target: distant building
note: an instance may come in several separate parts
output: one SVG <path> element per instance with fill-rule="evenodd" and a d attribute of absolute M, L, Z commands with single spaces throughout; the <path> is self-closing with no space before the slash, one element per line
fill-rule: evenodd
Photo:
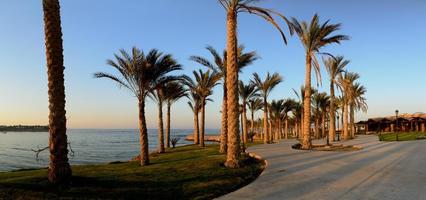
<path fill-rule="evenodd" d="M 381 117 L 375 118 L 370 118 L 366 121 L 361 121 L 356 124 L 356 133 L 369 133 L 392 132 L 396 131 L 409 132 L 415 131 L 420 132 L 426 132 L 425 124 L 426 126 L 426 113 L 418 113 L 410 114 L 402 114 L 398 115 L 398 119 L 396 121 L 396 116 Z"/>

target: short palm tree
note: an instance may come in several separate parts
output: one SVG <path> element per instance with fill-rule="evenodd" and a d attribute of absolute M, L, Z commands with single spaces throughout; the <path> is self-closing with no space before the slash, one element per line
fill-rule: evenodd
<path fill-rule="evenodd" d="M 166 84 L 164 88 L 164 94 L 166 102 L 167 109 L 166 128 L 166 147 L 170 149 L 170 141 L 171 143 L 170 136 L 170 131 L 171 107 L 173 103 L 174 103 L 183 97 L 187 97 L 187 91 L 184 87 L 182 83 L 179 81 L 174 81 Z"/>
<path fill-rule="evenodd" d="M 140 162 L 141 166 L 149 165 L 149 159 L 148 138 L 145 113 L 145 108 L 146 98 L 151 92 L 155 90 L 157 86 L 175 79 L 177 78 L 169 75 L 169 73 L 177 70 L 181 70 L 181 66 L 175 63 L 173 57 L 169 54 L 164 55 L 155 49 L 151 50 L 146 56 L 143 51 L 133 46 L 131 54 L 128 53 L 124 50 L 120 50 L 121 55 L 115 54 L 115 60 L 107 60 L 107 64 L 109 65 L 118 71 L 118 76 L 108 73 L 99 72 L 94 74 L 95 78 L 106 78 L 118 83 L 119 87 L 126 88 L 132 92 L 138 100 L 140 139 Z"/>
<path fill-rule="evenodd" d="M 286 40 L 283 32 L 272 16 L 273 13 L 281 17 L 288 23 L 287 19 L 282 15 L 272 10 L 254 6 L 254 3 L 258 2 L 258 0 L 218 0 L 225 10 L 227 14 L 226 20 L 227 28 L 227 62 L 226 67 L 227 74 L 226 78 L 227 82 L 227 110 L 228 124 L 227 128 L 228 134 L 228 143 L 227 158 L 225 164 L 226 167 L 233 168 L 239 168 L 239 162 L 240 149 L 239 140 L 239 124 L 238 115 L 239 117 L 238 106 L 239 102 L 238 97 L 238 59 L 237 52 L 238 54 L 237 29 L 237 23 L 238 13 L 246 12 L 247 13 L 256 15 L 261 17 L 276 27 L 283 37 L 284 43 Z"/>
<path fill-rule="evenodd" d="M 63 46 L 60 13 L 60 5 L 59 0 L 43 0 L 43 4 L 45 39 L 47 65 L 48 79 L 49 114 L 49 142 L 50 160 L 48 170 L 48 179 L 51 183 L 58 184 L 69 184 L 72 175 L 72 171 L 68 159 L 68 145 L 66 131 L 65 91 L 64 80 Z"/>
<path fill-rule="evenodd" d="M 183 77 L 185 81 L 187 86 L 192 90 L 196 92 L 200 99 L 201 111 L 200 144 L 200 146 L 204 147 L 205 145 L 204 139 L 205 131 L 205 106 L 209 96 L 213 94 L 213 88 L 217 85 L 218 85 L 221 78 L 221 74 L 219 73 L 213 72 L 209 70 L 205 72 L 201 70 L 197 71 L 193 71 L 194 79 L 194 80 L 187 76 Z"/>
<path fill-rule="evenodd" d="M 247 143 L 247 136 L 248 132 L 247 129 L 248 129 L 246 112 L 248 100 L 254 98 L 258 96 L 257 91 L 259 90 L 258 89 L 254 84 L 250 83 L 246 85 L 241 81 L 239 81 L 239 95 L 242 102 L 242 116 L 243 114 L 242 121 L 242 129 L 243 135 L 242 139 L 244 143 Z"/>
<path fill-rule="evenodd" d="M 367 91 L 365 87 L 359 83 L 357 82 L 352 84 L 352 98 L 350 106 L 350 124 L 352 137 L 356 136 L 355 135 L 355 112 L 359 110 L 366 112 L 368 108 L 368 107 L 365 96 L 363 95 L 365 95 Z"/>
<path fill-rule="evenodd" d="M 222 114 L 221 121 L 221 129 L 220 152 L 225 153 L 227 149 L 227 100 L 226 77 L 226 73 L 227 53 L 224 49 L 222 57 L 213 47 L 209 46 L 205 48 L 209 51 L 213 58 L 214 62 L 210 62 L 208 59 L 198 56 L 191 56 L 190 59 L 222 75 L 223 93 L 222 109 L 221 116 Z M 238 66 L 239 72 L 245 67 L 251 64 L 259 58 L 255 51 L 244 53 L 245 47 L 242 45 L 240 45 L 237 52 L 238 60 L 237 58 Z"/>
<path fill-rule="evenodd" d="M 321 81 L 320 72 L 320 66 L 317 60 L 316 55 L 320 52 L 321 48 L 333 43 L 339 43 L 343 40 L 347 40 L 349 36 L 341 35 L 331 35 L 335 32 L 341 28 L 341 24 L 329 24 L 329 20 L 322 24 L 319 23 L 319 18 L 317 14 L 315 14 L 310 23 L 306 22 L 300 22 L 296 19 L 292 17 L 291 31 L 296 33 L 299 37 L 305 49 L 306 57 L 306 69 L 305 84 L 306 88 L 304 102 L 304 111 L 303 134 L 302 149 L 310 149 L 312 145 L 311 143 L 310 132 L 311 108 L 311 70 L 313 65 L 318 79 Z"/>
<path fill-rule="evenodd" d="M 254 132 L 255 123 L 254 118 L 254 113 L 257 111 L 262 109 L 263 107 L 263 100 L 259 98 L 255 97 L 257 98 L 252 98 L 248 100 L 248 107 L 251 112 L 251 131 Z"/>
<path fill-rule="evenodd" d="M 282 99 L 280 100 L 274 100 L 270 103 L 269 108 L 270 109 L 269 111 L 271 119 L 271 124 L 273 124 L 274 130 L 274 134 L 275 132 L 273 139 L 277 140 L 280 139 L 281 133 L 281 125 L 282 113 L 284 110 L 284 105 L 283 107 L 284 100 Z M 272 133 L 272 130 L 271 131 Z"/>
<path fill-rule="evenodd" d="M 312 102 L 314 110 L 315 128 L 315 134 L 316 140 L 325 136 L 325 123 L 327 110 L 329 106 L 330 101 L 329 100 L 329 96 L 324 92 L 316 92 L 312 97 Z M 320 124 L 322 125 L 321 132 L 321 134 L 319 130 L 320 130 Z"/>
<path fill-rule="evenodd" d="M 264 137 L 263 139 L 265 144 L 270 142 L 269 140 L 270 134 L 269 136 L 268 119 L 268 103 L 267 98 L 272 90 L 280 83 L 283 81 L 282 77 L 277 73 L 272 74 L 272 76 L 268 71 L 267 75 L 263 81 L 256 72 L 255 74 L 254 72 L 252 82 L 258 89 L 263 99 L 264 109 L 263 107 L 264 115 Z"/>
<path fill-rule="evenodd" d="M 196 90 L 196 87 L 194 86 L 190 86 L 189 89 L 189 93 L 188 97 L 190 101 L 187 102 L 189 106 L 193 112 L 194 116 L 194 130 L 193 134 L 194 144 L 200 144 L 199 137 L 200 136 L 199 131 L 199 114 L 201 110 L 201 99 Z"/>
<path fill-rule="evenodd" d="M 336 125 L 335 118 L 335 109 L 336 111 L 335 104 L 335 85 L 339 85 L 337 83 L 339 75 L 344 72 L 345 68 L 350 62 L 349 60 L 345 60 L 343 56 L 339 56 L 335 57 L 329 56 L 331 57 L 324 58 L 323 61 L 329 76 L 330 84 L 330 115 L 329 130 L 329 134 L 327 143 L 331 145 L 331 142 L 335 140 L 335 123 Z"/>

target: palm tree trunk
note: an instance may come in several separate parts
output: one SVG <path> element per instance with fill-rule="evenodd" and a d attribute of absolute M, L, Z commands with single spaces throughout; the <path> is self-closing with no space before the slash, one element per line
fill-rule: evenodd
<path fill-rule="evenodd" d="M 275 140 L 279 140 L 280 138 L 279 134 L 280 130 L 279 121 L 278 119 L 276 120 L 275 121 Z"/>
<path fill-rule="evenodd" d="M 263 126 L 264 134 L 263 133 L 264 137 L 264 144 L 267 144 L 269 142 L 269 138 L 268 123 L 269 119 L 268 121 L 268 112 L 267 99 L 265 95 L 264 97 L 264 122 Z"/>
<path fill-rule="evenodd" d="M 315 121 L 314 125 L 315 127 L 315 131 L 314 135 L 315 139 L 319 139 L 320 137 L 320 132 L 319 128 L 320 130 L 319 124 L 320 118 L 317 116 L 315 116 Z"/>
<path fill-rule="evenodd" d="M 167 111 L 166 126 L 166 147 L 169 148 L 170 148 L 170 121 L 171 109 L 171 105 L 168 101 L 167 106 Z"/>
<path fill-rule="evenodd" d="M 330 84 L 330 116 L 329 127 L 328 125 L 329 131 L 328 144 L 332 145 L 332 141 L 335 141 L 336 130 L 335 126 L 335 105 L 334 100 L 335 96 L 334 91 L 334 86 L 333 79 Z"/>
<path fill-rule="evenodd" d="M 251 132 L 254 132 L 254 112 L 255 111 L 251 110 Z"/>
<path fill-rule="evenodd" d="M 305 80 L 306 80 L 305 84 L 305 88 L 303 112 L 304 113 L 303 118 L 303 132 L 302 149 L 310 149 L 312 145 L 311 141 L 310 132 L 310 128 L 311 122 L 310 124 L 311 112 L 311 66 L 312 62 L 310 53 L 308 52 L 306 56 L 306 73 Z"/>
<path fill-rule="evenodd" d="M 163 120 L 162 103 L 163 105 L 162 100 L 159 100 L 158 105 L 158 144 L 157 149 L 158 153 L 164 153 L 165 149 L 164 148 L 164 135 Z"/>
<path fill-rule="evenodd" d="M 286 118 L 285 121 L 285 131 L 284 129 L 285 134 L 285 138 L 287 141 L 288 137 L 288 118 Z"/>
<path fill-rule="evenodd" d="M 198 108 L 195 108 L 194 115 L 194 144 L 199 144 L 199 120 L 198 120 L 199 118 L 198 113 L 199 115 Z M 198 105 L 195 106 L 198 107 Z"/>
<path fill-rule="evenodd" d="M 149 157 L 148 140 L 148 136 L 146 123 L 145 112 L 145 99 L 140 97 L 138 105 L 139 109 L 139 122 L 140 142 L 140 165 L 143 166 L 149 165 Z"/>
<path fill-rule="evenodd" d="M 239 128 L 239 112 L 238 77 L 237 50 L 238 43 L 237 40 L 237 12 L 236 8 L 231 8 L 227 14 L 227 71 L 227 78 L 226 76 L 227 84 L 227 111 L 228 119 L 227 123 L 228 131 L 228 141 L 227 158 L 225 164 L 226 167 L 233 168 L 239 168 L 240 145 Z"/>
<path fill-rule="evenodd" d="M 205 147 L 204 137 L 205 135 L 205 98 L 203 97 L 201 101 L 202 108 L 201 113 L 201 119 L 200 136 L 200 145 L 201 147 Z"/>
<path fill-rule="evenodd" d="M 243 105 L 242 111 L 243 119 L 242 117 L 243 131 L 243 142 L 246 143 L 247 143 L 248 133 L 247 117 L 246 114 L 246 103 L 244 100 Z"/>
<path fill-rule="evenodd" d="M 354 110 L 354 107 L 353 102 L 350 106 L 350 127 L 351 137 L 352 139 L 355 138 L 355 121 L 354 117 L 355 119 L 354 112 L 355 114 Z"/>
<path fill-rule="evenodd" d="M 227 93 L 226 74 L 223 75 L 225 75 L 224 79 L 223 96 L 222 109 L 221 128 L 220 148 L 220 153 L 226 153 L 227 149 L 227 137 L 228 139 L 227 130 Z"/>
<path fill-rule="evenodd" d="M 49 141 L 50 161 L 48 171 L 48 178 L 51 183 L 60 184 L 69 184 L 72 175 L 72 171 L 68 161 L 68 145 L 66 131 L 65 91 L 64 82 L 64 74 L 62 36 L 60 13 L 60 6 L 58 0 L 43 0 L 44 23 L 45 27 L 45 34 L 46 56 L 47 60 L 48 82 L 49 110 Z"/>
<path fill-rule="evenodd" d="M 349 139 L 348 128 L 348 109 L 347 100 L 344 100 L 343 111 L 343 132 L 344 140 L 348 140 Z"/>

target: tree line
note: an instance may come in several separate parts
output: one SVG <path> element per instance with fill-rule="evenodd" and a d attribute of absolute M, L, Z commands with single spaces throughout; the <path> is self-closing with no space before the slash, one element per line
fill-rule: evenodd
<path fill-rule="evenodd" d="M 292 135 L 301 139 L 303 149 L 311 149 L 313 138 L 327 137 L 327 143 L 331 144 L 335 138 L 335 117 L 341 109 L 343 117 L 343 139 L 350 139 L 354 134 L 354 115 L 355 111 L 368 109 L 365 98 L 366 89 L 358 82 L 359 74 L 345 70 L 349 62 L 342 56 L 335 56 L 321 51 L 325 47 L 334 43 L 338 44 L 350 38 L 346 35 L 335 34 L 341 27 L 341 23 L 333 24 L 329 20 L 321 23 L 318 14 L 314 15 L 310 21 L 300 21 L 295 18 L 289 18 L 274 10 L 259 7 L 255 4 L 258 0 L 217 0 L 226 12 L 226 48 L 221 55 L 212 47 L 206 47 L 212 56 L 212 61 L 199 56 L 193 56 L 189 59 L 207 68 L 195 70 L 191 76 L 175 74 L 183 68 L 171 54 L 163 53 L 156 49 L 146 52 L 134 46 L 130 51 L 121 50 L 106 62 L 115 72 L 98 72 L 93 75 L 97 78 L 106 78 L 131 91 L 138 100 L 140 145 L 140 166 L 149 165 L 148 138 L 146 121 L 145 106 L 148 99 L 155 101 L 158 107 L 158 152 L 162 153 L 170 144 L 170 119 L 172 104 L 184 96 L 189 99 L 188 104 L 194 114 L 194 143 L 204 146 L 205 125 L 205 107 L 209 101 L 214 87 L 221 83 L 223 87 L 220 152 L 225 153 L 227 158 L 224 165 L 229 168 L 240 168 L 239 157 L 244 151 L 244 144 L 254 137 L 261 138 L 265 144 L 276 140 L 289 137 L 290 131 Z M 237 27 L 238 17 L 242 12 L 260 17 L 277 29 L 285 46 L 287 39 L 282 27 L 274 18 L 279 17 L 286 24 L 290 35 L 298 37 L 304 48 L 306 65 L 305 82 L 298 94 L 299 100 L 290 99 L 268 100 L 269 94 L 284 79 L 277 73 L 269 73 L 263 78 L 255 73 L 249 83 L 244 83 L 238 79 L 243 68 L 254 63 L 259 57 L 255 51 L 246 52 L 244 47 L 238 43 Z M 43 0 L 47 66 L 48 74 L 49 116 L 49 142 L 50 158 L 48 179 L 53 183 L 60 184 L 69 183 L 72 173 L 68 160 L 65 109 L 65 97 L 62 37 L 59 0 Z M 319 55 L 323 55 L 323 62 L 330 78 L 330 96 L 311 87 L 311 76 L 313 67 L 317 81 L 321 81 Z M 166 129 L 164 135 L 163 106 L 167 106 Z M 254 113 L 259 110 L 263 110 L 263 119 L 254 120 Z M 247 107 L 251 112 L 251 120 L 246 119 Z M 336 89 L 342 93 L 336 98 Z"/>

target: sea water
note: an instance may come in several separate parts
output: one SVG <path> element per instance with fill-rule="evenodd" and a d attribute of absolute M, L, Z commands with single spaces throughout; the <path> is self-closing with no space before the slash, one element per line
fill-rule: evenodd
<path fill-rule="evenodd" d="M 70 164 L 76 165 L 106 163 L 116 161 L 127 161 L 138 155 L 140 147 L 139 142 L 139 131 L 130 129 L 69 129 L 67 133 L 71 148 L 74 153 L 69 155 Z M 49 160 L 49 154 L 48 150 L 41 152 L 36 160 L 36 154 L 33 150 L 41 149 L 48 146 L 48 132 L 12 132 L 0 133 L 0 171 L 8 171 L 22 169 L 47 167 Z M 177 137 L 180 138 L 178 145 L 192 144 L 184 138 L 194 131 L 191 129 L 171 129 L 171 138 Z M 149 149 L 150 152 L 155 151 L 157 147 L 157 130 L 153 129 L 148 129 Z M 218 134 L 220 130 L 210 129 L 205 132 L 209 134 Z"/>

